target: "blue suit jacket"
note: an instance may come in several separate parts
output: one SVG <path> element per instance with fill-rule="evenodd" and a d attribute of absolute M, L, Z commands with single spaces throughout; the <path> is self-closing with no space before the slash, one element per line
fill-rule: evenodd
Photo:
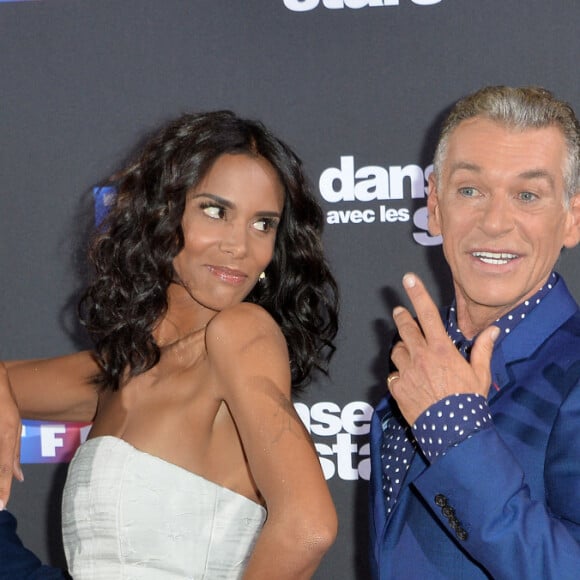
<path fill-rule="evenodd" d="M 40 561 L 34 554 L 24 547 L 16 533 L 16 519 L 7 510 L 0 511 L 0 580 L 63 580 L 68 577 L 58 569 L 42 565 Z"/>
<path fill-rule="evenodd" d="M 381 420 L 392 412 L 393 399 L 384 398 L 374 413 L 371 429 L 371 568 L 375 579 L 470 579 L 481 578 L 578 580 L 580 572 L 580 311 L 561 279 L 530 315 L 496 345 L 492 359 L 492 380 L 499 389 L 491 389 L 489 402 L 494 424 L 454 447 L 430 466 L 421 453 L 416 453 L 391 514 L 387 518 L 382 489 L 379 446 L 382 436 Z M 459 526 L 450 524 L 453 517 Z M 458 535 L 457 527 L 466 532 Z"/>

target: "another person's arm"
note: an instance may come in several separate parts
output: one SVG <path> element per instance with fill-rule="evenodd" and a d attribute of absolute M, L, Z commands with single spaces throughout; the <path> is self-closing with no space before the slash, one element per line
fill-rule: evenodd
<path fill-rule="evenodd" d="M 28 419 L 67 421 L 91 421 L 95 414 L 97 402 L 97 390 L 90 380 L 98 371 L 98 367 L 90 351 L 84 351 L 74 354 L 47 359 L 12 361 L 5 362 L 11 386 L 21 417 Z"/>
<path fill-rule="evenodd" d="M 15 517 L 5 509 L 0 514 L 0 577 L 9 579 L 62 580 L 70 577 L 59 569 L 44 565 L 33 553 L 24 546 L 17 534 L 17 525 Z"/>
<path fill-rule="evenodd" d="M 311 440 L 294 409 L 290 396 L 290 375 L 287 348 L 282 334 L 270 316 L 260 308 L 250 304 L 243 304 L 238 307 L 221 313 L 210 323 L 207 333 L 207 347 L 211 362 L 218 375 L 221 392 L 217 394 L 228 406 L 237 426 L 255 482 L 267 505 L 268 515 L 248 565 L 245 577 L 254 580 L 262 579 L 295 580 L 311 577 L 336 536 L 337 522 L 335 509 Z"/>

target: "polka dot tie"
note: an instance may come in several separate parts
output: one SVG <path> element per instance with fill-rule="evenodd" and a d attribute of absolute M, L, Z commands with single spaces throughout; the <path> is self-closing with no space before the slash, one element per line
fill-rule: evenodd
<path fill-rule="evenodd" d="M 387 424 L 383 423 L 383 430 L 384 434 L 381 446 L 381 458 L 383 470 L 383 491 L 385 496 L 386 508 L 387 513 L 390 513 L 397 497 L 405 475 L 410 466 L 415 450 L 415 446 L 414 439 L 409 436 L 409 428 L 403 425 L 407 425 L 402 417 L 390 416 L 387 420 Z"/>

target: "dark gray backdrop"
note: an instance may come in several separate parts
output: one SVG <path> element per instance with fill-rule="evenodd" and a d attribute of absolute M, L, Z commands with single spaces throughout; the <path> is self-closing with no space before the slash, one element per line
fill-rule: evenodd
<path fill-rule="evenodd" d="M 74 324 L 74 303 L 82 278 L 82 241 L 92 219 L 91 186 L 108 175 L 145 131 L 182 112 L 229 107 L 242 115 L 260 118 L 300 153 L 329 220 L 325 234 L 325 245 L 342 290 L 342 327 L 329 381 L 320 379 L 298 403 L 299 411 L 311 429 L 339 511 L 340 535 L 315 578 L 367 578 L 366 481 L 368 470 L 366 438 L 370 406 L 383 393 L 387 349 L 393 328 L 389 312 L 402 298 L 399 278 L 410 268 L 421 274 L 440 302 L 449 300 L 450 290 L 439 247 L 424 233 L 424 172 L 431 162 L 433 142 L 442 113 L 459 97 L 485 84 L 541 84 L 580 108 L 578 76 L 580 5 L 576 0 L 49 0 L 0 3 L 0 185 L 1 357 L 6 359 L 57 355 L 82 347 L 86 342 Z M 24 465 L 26 482 L 16 485 L 10 507 L 19 517 L 22 536 L 45 560 L 60 564 L 59 497 L 66 464 L 38 465 Z M 565 254 L 559 268 L 580 298 L 580 270 L 576 267 L 577 253 Z"/>

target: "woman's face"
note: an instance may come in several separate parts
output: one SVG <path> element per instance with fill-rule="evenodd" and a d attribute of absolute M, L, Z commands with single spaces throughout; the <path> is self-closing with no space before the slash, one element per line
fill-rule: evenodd
<path fill-rule="evenodd" d="M 275 170 L 265 159 L 244 154 L 224 154 L 217 159 L 200 183 L 188 193 L 182 223 L 184 238 L 184 247 L 174 259 L 174 268 L 181 281 L 187 286 L 194 299 L 203 307 L 217 312 L 240 302 L 248 295 L 273 257 L 276 234 L 284 203 L 284 190 Z"/>

